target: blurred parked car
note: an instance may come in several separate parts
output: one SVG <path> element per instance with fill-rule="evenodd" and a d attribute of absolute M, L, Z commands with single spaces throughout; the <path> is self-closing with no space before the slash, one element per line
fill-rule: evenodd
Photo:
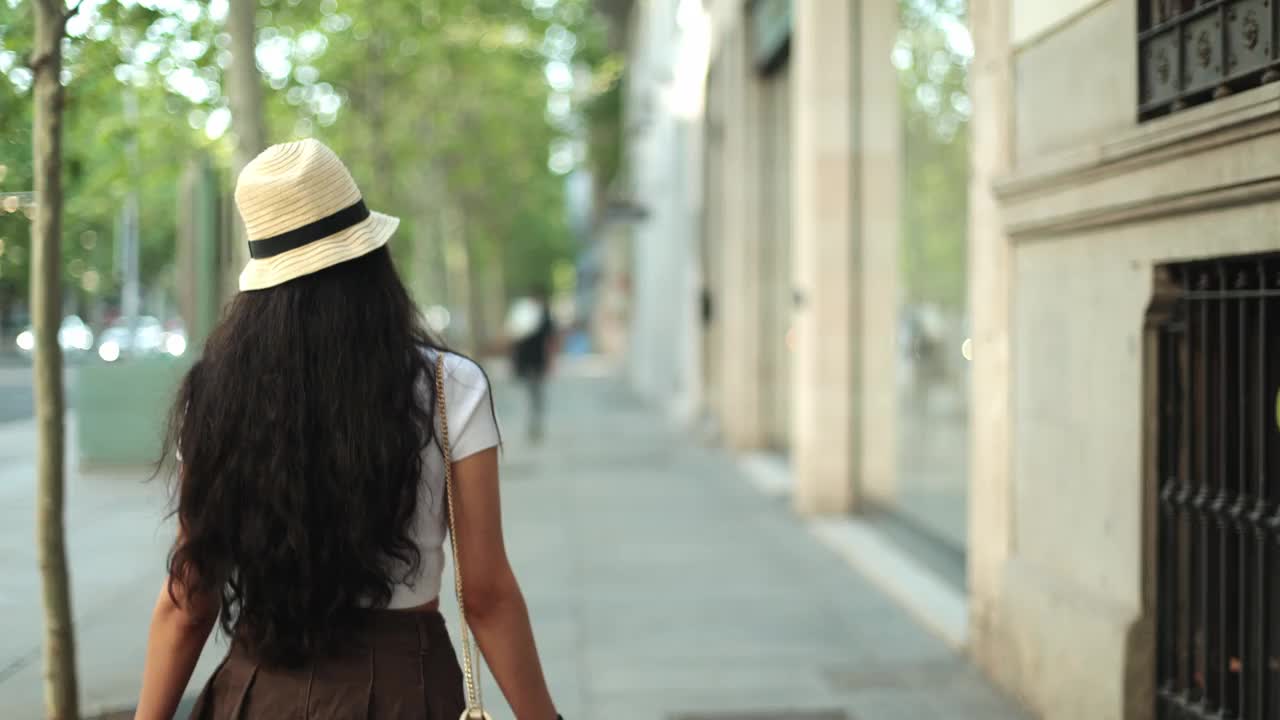
<path fill-rule="evenodd" d="M 136 317 L 132 322 L 126 318 L 118 320 L 101 333 L 98 346 L 98 356 L 106 362 L 114 362 L 125 356 L 145 356 L 159 354 L 166 351 L 166 334 L 162 324 L 157 318 L 149 316 Z"/>
<path fill-rule="evenodd" d="M 94 334 L 88 326 L 79 316 L 71 315 L 65 317 L 61 324 L 58 334 L 59 343 L 65 356 L 75 360 L 94 347 Z M 16 344 L 22 354 L 28 358 L 32 356 L 35 345 L 35 338 L 32 327 L 28 326 L 16 337 Z"/>

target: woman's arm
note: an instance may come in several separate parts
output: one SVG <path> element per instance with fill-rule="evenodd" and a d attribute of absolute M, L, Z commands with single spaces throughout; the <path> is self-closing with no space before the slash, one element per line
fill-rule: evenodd
<path fill-rule="evenodd" d="M 463 572 L 466 617 L 492 673 L 518 720 L 554 720 L 557 716 L 541 667 L 525 602 L 507 557 L 502 533 L 498 473 L 497 450 L 492 448 L 453 463 L 453 474 L 455 483 L 454 508 L 461 568 Z"/>
<path fill-rule="evenodd" d="M 217 597 L 186 596 L 182 584 L 168 578 L 160 590 L 153 613 L 148 640 L 141 692 L 135 720 L 171 720 L 174 715 L 207 639 L 216 621 L 219 607 Z"/>

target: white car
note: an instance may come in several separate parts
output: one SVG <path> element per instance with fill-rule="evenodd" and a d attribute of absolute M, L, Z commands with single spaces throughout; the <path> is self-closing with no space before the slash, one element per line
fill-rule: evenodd
<path fill-rule="evenodd" d="M 94 336 L 92 331 L 80 317 L 75 315 L 70 315 L 65 317 L 61 324 L 58 334 L 59 345 L 67 356 L 78 356 L 92 349 L 94 345 Z M 16 339 L 16 344 L 21 352 L 29 358 L 33 355 L 35 344 L 35 336 L 32 328 L 28 327 L 19 334 Z"/>
<path fill-rule="evenodd" d="M 101 333 L 98 346 L 98 356 L 106 362 L 115 362 L 123 356 L 144 356 L 166 352 L 166 334 L 161 323 L 156 317 L 142 316 L 135 319 L 132 324 L 128 319 L 118 320 Z"/>

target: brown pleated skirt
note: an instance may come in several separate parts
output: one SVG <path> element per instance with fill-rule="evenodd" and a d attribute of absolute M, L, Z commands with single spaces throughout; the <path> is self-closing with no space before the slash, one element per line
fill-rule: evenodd
<path fill-rule="evenodd" d="M 306 666 L 287 670 L 261 664 L 235 643 L 194 704 L 191 720 L 452 720 L 456 720 L 466 708 L 462 674 L 442 616 L 437 612 L 370 610 L 352 649 L 337 656 L 318 659 Z"/>

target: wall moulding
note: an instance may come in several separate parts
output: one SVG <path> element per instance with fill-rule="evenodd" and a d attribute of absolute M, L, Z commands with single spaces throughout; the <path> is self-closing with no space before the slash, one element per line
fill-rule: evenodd
<path fill-rule="evenodd" d="M 1140 125 L 1062 154 L 1019 160 L 1013 173 L 995 182 L 994 191 L 1003 208 L 1006 232 L 1015 243 L 1156 218 L 1280 198 L 1280 86 L 1268 86 Z"/>

